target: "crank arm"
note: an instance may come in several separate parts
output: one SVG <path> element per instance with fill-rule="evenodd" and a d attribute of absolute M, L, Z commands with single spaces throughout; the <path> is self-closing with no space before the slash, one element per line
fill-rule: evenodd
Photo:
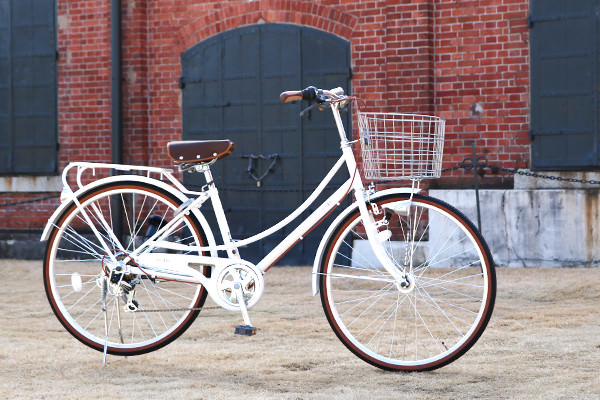
<path fill-rule="evenodd" d="M 237 334 L 249 336 L 255 335 L 257 329 L 251 323 L 248 312 L 246 303 L 244 297 L 242 286 L 242 283 L 236 281 L 233 286 L 234 291 L 236 294 L 242 315 L 245 325 L 240 325 L 235 327 L 234 333 Z"/>

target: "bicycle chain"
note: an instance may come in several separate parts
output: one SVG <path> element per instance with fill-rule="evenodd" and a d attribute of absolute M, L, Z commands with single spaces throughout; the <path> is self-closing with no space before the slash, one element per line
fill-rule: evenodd
<path fill-rule="evenodd" d="M 160 309 L 139 309 L 139 308 L 135 311 L 133 312 L 143 312 L 147 313 L 156 312 L 166 312 L 187 311 L 192 311 L 211 310 L 215 310 L 222 309 L 219 307 L 196 307 L 194 308 L 182 308 Z"/>

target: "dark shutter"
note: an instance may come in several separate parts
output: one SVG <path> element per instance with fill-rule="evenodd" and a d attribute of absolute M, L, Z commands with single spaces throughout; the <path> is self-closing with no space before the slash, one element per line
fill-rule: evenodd
<path fill-rule="evenodd" d="M 542 170 L 559 170 L 595 168 L 600 166 L 598 137 L 599 133 L 598 121 L 599 115 L 598 104 L 599 78 L 599 35 L 598 16 L 600 12 L 600 2 L 596 0 L 532 0 L 530 20 L 531 34 L 531 114 L 532 168 Z"/>
<path fill-rule="evenodd" d="M 332 35 L 308 28 L 289 25 L 265 24 L 235 29 L 207 39 L 182 54 L 183 122 L 183 138 L 189 140 L 228 138 L 236 143 L 235 153 L 211 167 L 221 193 L 234 238 L 239 239 L 248 237 L 272 226 L 289 214 L 307 197 L 340 155 L 339 141 L 330 112 L 313 111 L 306 119 L 300 119 L 298 115 L 305 104 L 280 104 L 279 95 L 283 90 L 299 89 L 311 85 L 327 88 L 341 86 L 349 90 L 349 43 Z M 320 235 L 326 226 L 322 226 L 281 259 L 280 264 L 311 264 Z M 240 250 L 244 258 L 257 262 L 291 231 L 293 225 L 259 243 Z M 199 176 L 190 175 L 185 178 L 186 184 L 199 185 L 202 181 Z M 336 182 L 343 181 L 347 173 L 336 178 Z M 255 180 L 266 174 L 260 183 Z M 253 168 L 252 175 L 248 171 L 249 167 Z"/>
<path fill-rule="evenodd" d="M 56 46 L 55 17 L 55 2 L 50 0 L 0 0 L 0 100 L 0 168 L 0 173 L 26 173 L 39 174 L 56 172 L 57 165 Z"/>

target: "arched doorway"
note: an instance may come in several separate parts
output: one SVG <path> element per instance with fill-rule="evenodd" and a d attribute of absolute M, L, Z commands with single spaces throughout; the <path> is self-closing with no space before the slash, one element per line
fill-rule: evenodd
<path fill-rule="evenodd" d="M 328 33 L 305 27 L 277 24 L 262 24 L 244 27 L 225 32 L 208 39 L 187 50 L 182 56 L 182 86 L 183 139 L 190 140 L 229 138 L 237 144 L 233 155 L 213 165 L 213 173 L 221 193 L 234 239 L 240 239 L 248 237 L 272 226 L 290 213 L 306 198 L 339 156 L 339 141 L 329 113 L 314 111 L 302 120 L 298 115 L 305 104 L 280 104 L 278 95 L 284 90 L 295 90 L 311 85 L 327 88 L 342 86 L 349 92 L 350 78 L 350 43 Z M 311 264 L 324 224 L 301 242 L 280 261 L 281 265 Z M 289 227 L 264 240 L 260 244 L 241 249 L 242 257 L 256 262 L 271 250 L 293 227 Z M 201 184 L 201 176 L 185 176 L 185 184 Z M 343 181 L 346 176 L 339 176 L 336 181 Z"/>

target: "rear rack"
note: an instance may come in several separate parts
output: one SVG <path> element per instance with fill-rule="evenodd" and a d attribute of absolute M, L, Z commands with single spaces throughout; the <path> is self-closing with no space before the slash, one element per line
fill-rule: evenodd
<path fill-rule="evenodd" d="M 167 181 L 179 190 L 185 193 L 198 194 L 199 192 L 190 191 L 177 180 L 173 175 L 173 170 L 164 168 L 156 167 L 140 166 L 119 164 L 87 162 L 71 162 L 63 169 L 62 178 L 63 190 L 67 189 L 72 192 L 76 191 L 86 186 L 84 176 L 86 172 L 91 172 L 91 175 L 97 180 L 97 170 L 107 171 L 106 177 L 115 175 L 115 171 L 131 173 L 133 175 L 137 175 L 157 179 L 164 182 Z M 73 188 L 69 183 L 69 175 L 75 167 L 75 185 Z"/>

